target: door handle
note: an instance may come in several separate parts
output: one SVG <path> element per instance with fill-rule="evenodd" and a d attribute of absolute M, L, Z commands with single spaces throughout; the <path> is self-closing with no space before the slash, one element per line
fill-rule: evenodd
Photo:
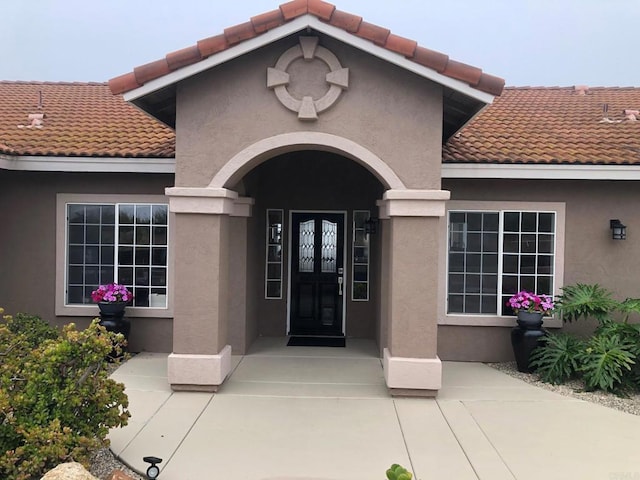
<path fill-rule="evenodd" d="M 338 283 L 339 289 L 338 293 L 340 297 L 341 296 L 343 295 L 343 287 L 342 289 L 343 283 L 343 278 L 342 276 L 338 276 Z"/>

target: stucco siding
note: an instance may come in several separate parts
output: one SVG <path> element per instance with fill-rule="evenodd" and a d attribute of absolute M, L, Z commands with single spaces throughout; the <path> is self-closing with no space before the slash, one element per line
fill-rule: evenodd
<path fill-rule="evenodd" d="M 137 195 L 148 194 L 163 195 L 165 187 L 173 183 L 173 175 L 139 174 L 103 174 L 16 172 L 0 170 L 0 224 L 2 231 L 0 238 L 0 303 L 9 313 L 24 312 L 38 315 L 47 321 L 58 326 L 73 321 L 81 327 L 88 325 L 91 317 L 68 317 L 55 315 L 56 277 L 56 199 L 57 193 L 116 194 Z M 172 320 L 168 318 L 132 318 L 132 329 L 129 346 L 134 350 L 171 351 Z"/>

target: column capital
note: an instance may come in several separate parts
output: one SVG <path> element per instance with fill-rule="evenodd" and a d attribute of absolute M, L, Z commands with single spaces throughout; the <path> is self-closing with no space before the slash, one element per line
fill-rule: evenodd
<path fill-rule="evenodd" d="M 233 211 L 231 214 L 232 217 L 252 217 L 252 208 L 255 202 L 253 198 L 249 197 L 238 197 L 234 202 L 234 206 Z"/>
<path fill-rule="evenodd" d="M 450 192 L 443 190 L 387 190 L 384 194 L 382 200 L 378 201 L 379 211 L 379 217 L 383 219 L 396 216 L 403 217 L 444 217 L 446 201 L 450 199 Z"/>
<path fill-rule="evenodd" d="M 237 192 L 225 188 L 179 187 L 170 187 L 165 189 L 165 193 L 169 198 L 170 211 L 177 213 L 192 213 L 207 214 L 230 215 L 234 214 L 234 205 L 238 198 Z"/>

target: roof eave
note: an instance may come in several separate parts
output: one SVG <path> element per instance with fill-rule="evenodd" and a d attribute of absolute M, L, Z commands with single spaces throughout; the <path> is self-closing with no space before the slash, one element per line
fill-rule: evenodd
<path fill-rule="evenodd" d="M 397 53 L 377 45 L 372 42 L 322 21 L 312 14 L 306 14 L 253 38 L 249 39 L 195 63 L 171 72 L 163 76 L 150 81 L 139 87 L 124 93 L 123 98 L 129 102 L 134 102 L 149 94 L 164 88 L 231 60 L 293 34 L 310 28 L 318 31 L 411 72 L 487 104 L 492 103 L 495 96 L 477 89 L 459 80 L 443 75 L 432 69 L 419 64 Z"/>

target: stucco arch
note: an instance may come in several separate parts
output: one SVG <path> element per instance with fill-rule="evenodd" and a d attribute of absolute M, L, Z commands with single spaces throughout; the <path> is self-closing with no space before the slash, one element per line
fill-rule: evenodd
<path fill-rule="evenodd" d="M 317 132 L 294 132 L 274 136 L 259 141 L 244 149 L 233 157 L 218 171 L 209 184 L 208 188 L 231 188 L 248 172 L 265 161 L 279 154 L 295 151 L 306 150 L 320 150 L 340 154 L 360 164 L 372 173 L 387 189 L 400 190 L 405 190 L 406 186 L 389 166 L 375 154 L 362 146 L 348 139 L 336 135 Z"/>

